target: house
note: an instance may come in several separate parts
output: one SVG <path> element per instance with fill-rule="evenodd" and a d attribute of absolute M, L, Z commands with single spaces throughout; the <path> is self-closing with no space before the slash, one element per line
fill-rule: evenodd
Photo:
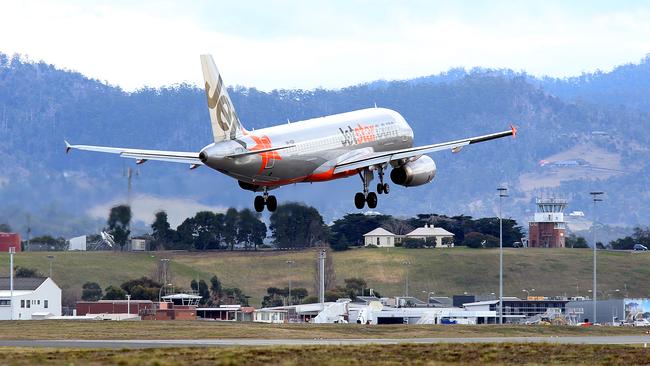
<path fill-rule="evenodd" d="M 424 240 L 429 243 L 428 246 L 433 247 L 453 247 L 453 241 L 454 234 L 442 228 L 436 227 L 432 225 L 425 224 L 425 226 L 414 230 L 405 235 L 396 235 L 385 229 L 381 228 L 377 228 L 365 234 L 364 235 L 364 245 L 366 246 L 373 245 L 379 247 L 394 247 L 396 243 L 401 243 L 403 239 L 407 238 Z M 444 239 L 449 239 L 449 243 L 443 243 Z"/>
<path fill-rule="evenodd" d="M 396 235 L 385 229 L 381 228 L 377 228 L 365 234 L 364 235 L 364 245 L 366 246 L 373 245 L 379 247 L 394 247 L 397 235 Z"/>
<path fill-rule="evenodd" d="M 454 234 L 442 228 L 432 226 L 434 225 L 425 224 L 425 226 L 414 230 L 410 232 L 403 237 L 413 239 L 420 239 L 430 243 L 435 247 L 453 247 L 453 243 L 447 244 L 443 244 L 443 239 L 448 238 L 453 240 Z"/>
<path fill-rule="evenodd" d="M 0 320 L 29 320 L 39 318 L 46 318 L 50 316 L 61 316 L 62 311 L 61 304 L 61 290 L 55 282 L 50 278 L 19 278 L 15 277 L 13 280 L 13 295 L 10 286 L 10 277 L 0 277 Z"/>

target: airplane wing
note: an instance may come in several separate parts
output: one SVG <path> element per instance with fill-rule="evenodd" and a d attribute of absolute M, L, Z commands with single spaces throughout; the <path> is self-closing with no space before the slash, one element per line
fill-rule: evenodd
<path fill-rule="evenodd" d="M 347 171 L 364 168 L 375 165 L 388 163 L 392 161 L 414 157 L 425 154 L 448 149 L 454 152 L 459 152 L 464 146 L 509 136 L 515 136 L 517 131 L 515 127 L 511 125 L 511 129 L 506 131 L 480 136 L 447 142 L 403 149 L 372 153 L 354 157 L 342 161 L 337 164 L 334 170 L 334 174 Z"/>
<path fill-rule="evenodd" d="M 190 164 L 193 168 L 203 164 L 199 158 L 199 152 L 182 152 L 172 151 L 150 150 L 122 148 L 82 145 L 72 145 L 65 140 L 66 148 L 66 153 L 73 149 L 80 150 L 117 154 L 122 157 L 136 159 L 138 164 L 151 160 Z"/>

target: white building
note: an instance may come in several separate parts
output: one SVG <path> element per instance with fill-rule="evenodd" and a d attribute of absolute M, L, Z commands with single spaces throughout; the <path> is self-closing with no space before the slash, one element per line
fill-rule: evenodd
<path fill-rule="evenodd" d="M 374 245 L 378 247 L 394 247 L 395 245 L 396 235 L 387 230 L 381 228 L 377 228 L 365 234 L 364 235 L 364 246 Z"/>
<path fill-rule="evenodd" d="M 71 251 L 86 251 L 87 249 L 87 238 L 84 234 L 83 236 L 80 236 L 69 239 L 69 245 L 68 250 Z"/>
<path fill-rule="evenodd" d="M 443 245 L 443 239 L 448 238 L 453 239 L 454 234 L 442 228 L 436 227 L 432 225 L 425 224 L 425 226 L 414 230 L 410 232 L 404 236 L 405 238 L 416 239 L 421 239 L 431 243 L 435 243 L 435 247 L 449 246 L 453 247 L 453 243 L 447 245 Z"/>
<path fill-rule="evenodd" d="M 453 247 L 453 241 L 454 234 L 442 228 L 436 227 L 432 225 L 425 224 L 425 226 L 414 230 L 405 235 L 398 235 L 394 234 L 389 231 L 382 228 L 377 228 L 365 234 L 364 235 L 364 245 L 366 246 L 373 245 L 379 247 L 394 247 L 396 243 L 400 243 L 404 238 L 419 239 L 427 241 L 429 246 L 438 248 L 441 247 Z M 447 238 L 450 239 L 448 244 L 443 244 L 443 240 Z"/>
<path fill-rule="evenodd" d="M 49 278 L 14 278 L 13 291 L 13 305 L 9 277 L 0 277 L 0 320 L 21 320 L 42 319 L 51 316 L 61 316 L 62 311 L 61 306 L 61 290 L 55 282 Z"/>

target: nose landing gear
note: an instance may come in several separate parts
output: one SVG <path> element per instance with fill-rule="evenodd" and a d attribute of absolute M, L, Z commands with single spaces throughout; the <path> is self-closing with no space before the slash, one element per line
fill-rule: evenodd
<path fill-rule="evenodd" d="M 277 208 L 277 200 L 275 196 L 268 194 L 268 190 L 265 186 L 263 196 L 256 196 L 254 200 L 254 207 L 256 212 L 263 212 L 265 205 L 269 212 L 275 212 Z"/>

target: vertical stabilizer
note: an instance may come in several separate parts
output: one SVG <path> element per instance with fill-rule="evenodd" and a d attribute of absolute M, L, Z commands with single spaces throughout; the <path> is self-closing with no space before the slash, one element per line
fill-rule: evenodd
<path fill-rule="evenodd" d="M 228 95 L 226 86 L 224 85 L 221 77 L 211 55 L 201 55 L 201 61 L 203 74 L 205 82 L 205 87 L 212 127 L 214 140 L 216 142 L 235 138 L 243 132 L 243 128 L 232 103 Z"/>

